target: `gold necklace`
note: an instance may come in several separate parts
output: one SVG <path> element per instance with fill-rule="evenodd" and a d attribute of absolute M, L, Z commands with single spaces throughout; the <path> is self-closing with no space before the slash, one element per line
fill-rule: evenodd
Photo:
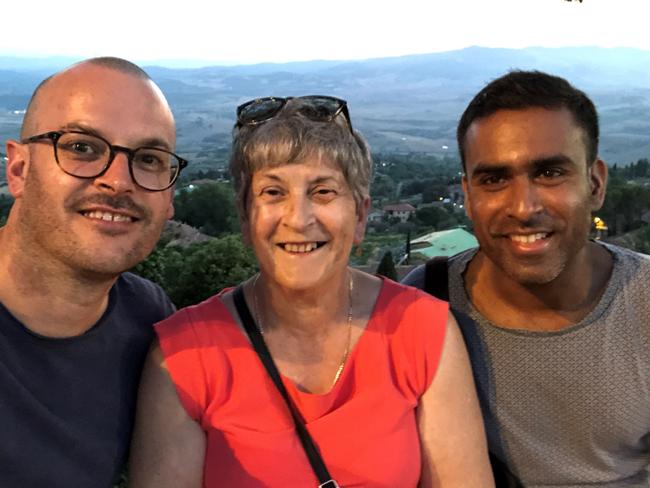
<path fill-rule="evenodd" d="M 342 373 L 349 355 L 351 343 L 352 317 L 352 304 L 353 282 L 351 273 L 349 276 L 349 298 L 347 318 L 348 334 L 346 347 L 341 361 L 335 374 L 331 387 L 335 385 L 339 379 Z M 265 331 L 262 323 L 260 309 L 258 301 L 257 288 L 257 283 L 261 273 L 257 273 L 253 282 L 252 289 L 253 287 L 254 311 L 258 329 L 263 336 Z"/>

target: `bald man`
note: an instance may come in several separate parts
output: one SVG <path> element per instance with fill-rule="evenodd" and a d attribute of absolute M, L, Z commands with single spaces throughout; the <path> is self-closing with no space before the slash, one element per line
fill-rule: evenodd
<path fill-rule="evenodd" d="M 118 58 L 96 58 L 77 64 L 47 79 L 36 89 L 26 112 L 19 141 L 7 141 L 6 181 L 15 201 L 5 225 L 0 232 L 0 487 L 110 487 L 119 477 L 126 459 L 141 366 L 152 337 L 151 325 L 173 312 L 172 304 L 160 288 L 125 271 L 142 261 L 154 248 L 166 220 L 172 216 L 173 185 L 186 161 L 174 154 L 175 126 L 170 108 L 160 90 L 139 67 Z"/>

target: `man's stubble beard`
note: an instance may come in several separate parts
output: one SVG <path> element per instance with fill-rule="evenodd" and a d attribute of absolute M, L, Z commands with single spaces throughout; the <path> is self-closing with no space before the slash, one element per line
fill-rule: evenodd
<path fill-rule="evenodd" d="M 151 211 L 133 203 L 130 197 L 119 197 L 115 198 L 97 193 L 91 196 L 83 195 L 81 191 L 72 193 L 64 199 L 52 198 L 52 194 L 47 192 L 38 172 L 33 171 L 28 175 L 21 198 L 18 221 L 26 253 L 33 255 L 35 259 L 58 263 L 68 268 L 71 273 L 90 281 L 100 281 L 111 280 L 144 260 L 156 245 L 165 222 L 164 218 L 159 222 L 152 219 Z M 105 203 L 117 209 L 126 208 L 137 213 L 140 219 L 136 224 L 137 237 L 131 238 L 132 244 L 118 252 L 104 253 L 100 247 L 95 248 L 77 231 L 73 221 L 77 220 L 83 225 L 83 216 L 75 217 L 75 211 L 82 202 Z M 88 222 L 88 240 L 93 237 L 92 223 Z M 111 239 L 110 234 L 104 234 L 106 239 Z M 100 231 L 96 229 L 96 235 L 100 235 Z M 34 266 L 39 267 L 35 261 Z"/>

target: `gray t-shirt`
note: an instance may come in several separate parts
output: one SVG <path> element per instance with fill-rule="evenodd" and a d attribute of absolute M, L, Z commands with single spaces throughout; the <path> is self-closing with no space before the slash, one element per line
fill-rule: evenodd
<path fill-rule="evenodd" d="M 485 319 L 472 305 L 464 288 L 463 275 L 477 249 L 467 251 L 452 258 L 449 265 L 449 290 L 451 306 L 457 315 L 467 317 L 460 320 L 471 358 L 491 451 L 505 462 L 527 487 L 650 487 L 647 470 L 650 457 L 650 257 L 603 243 L 613 256 L 614 268 L 606 289 L 596 307 L 580 323 L 556 332 L 536 332 L 501 328 Z M 424 288 L 424 269 L 422 265 L 405 278 L 404 283 Z"/>

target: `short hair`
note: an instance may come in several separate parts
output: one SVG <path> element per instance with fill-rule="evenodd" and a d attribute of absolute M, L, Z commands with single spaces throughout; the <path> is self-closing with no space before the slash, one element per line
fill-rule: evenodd
<path fill-rule="evenodd" d="M 598 117 L 594 104 L 584 92 L 576 88 L 563 78 L 538 71 L 527 71 L 515 70 L 490 82 L 473 98 L 461 116 L 457 129 L 457 142 L 464 171 L 466 166 L 464 144 L 468 129 L 475 120 L 487 117 L 501 110 L 516 110 L 536 107 L 554 110 L 566 109 L 571 113 L 576 124 L 584 130 L 587 159 L 587 165 L 591 165 L 598 156 L 599 128 Z"/>
<path fill-rule="evenodd" d="M 141 68 L 135 64 L 125 59 L 114 57 L 97 57 L 79 62 L 64 70 L 56 73 L 44 79 L 35 89 L 28 103 L 23 120 L 20 133 L 22 138 L 27 137 L 26 131 L 31 122 L 32 117 L 36 109 L 36 102 L 38 95 L 47 84 L 59 74 L 82 64 L 87 64 L 106 67 L 108 69 L 124 73 L 146 81 L 151 81 L 151 77 Z"/>
<path fill-rule="evenodd" d="M 298 97 L 289 101 L 277 116 L 257 126 L 240 126 L 236 124 L 233 130 L 233 139 L 230 163 L 230 171 L 235 186 L 237 208 L 243 221 L 247 221 L 248 201 L 253 172 L 263 168 L 302 163 L 311 157 L 332 162 L 340 169 L 352 191 L 357 210 L 361 208 L 363 201 L 369 194 L 369 188 L 372 172 L 372 160 L 368 144 L 358 131 L 352 131 L 341 113 L 332 121 L 327 122 L 310 120 L 299 112 L 302 103 Z"/>

